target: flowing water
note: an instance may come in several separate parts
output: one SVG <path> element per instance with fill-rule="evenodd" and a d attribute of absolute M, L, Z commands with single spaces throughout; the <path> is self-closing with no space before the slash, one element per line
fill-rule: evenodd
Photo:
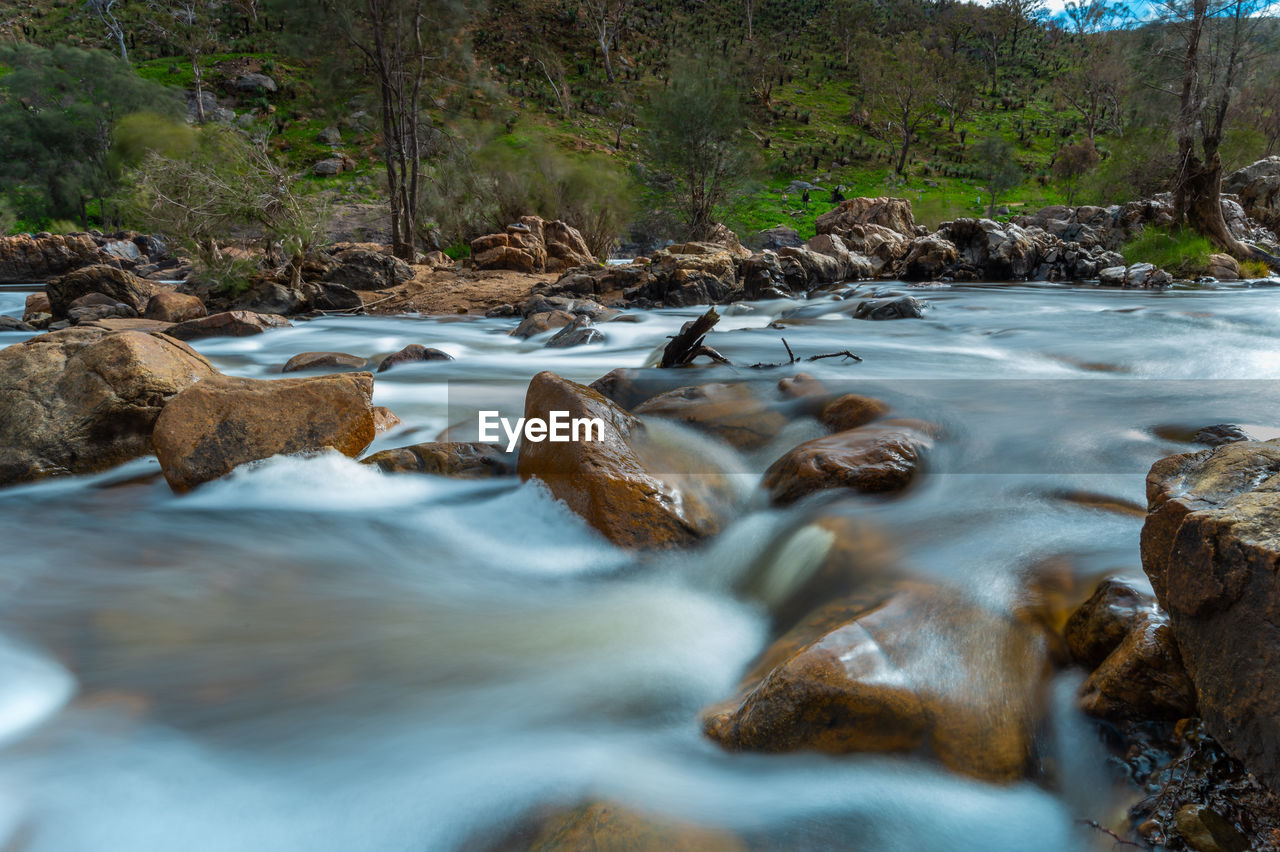
<path fill-rule="evenodd" d="M 0 492 L 0 850 L 432 850 L 477 848 L 537 809 L 597 797 L 684 822 L 726 827 L 766 849 L 1004 850 L 1093 848 L 1082 819 L 1114 820 L 1125 804 L 1093 727 L 1074 712 L 1072 676 L 1060 676 L 1040 750 L 1054 781 L 1002 787 L 971 781 L 909 757 L 728 754 L 699 735 L 698 711 L 726 697 L 768 637 L 765 609 L 732 591 L 748 571 L 785 574 L 796 549 L 776 546 L 818 511 L 851 514 L 879 527 L 914 570 L 943 577 L 1000 607 L 1020 569 L 1039 559 L 1066 559 L 1083 588 L 1107 571 L 1140 578 L 1139 517 L 1062 499 L 1072 491 L 1142 504 L 1145 472 L 1156 458 L 1189 448 L 1175 430 L 1231 421 L 1269 438 L 1280 420 L 1280 290 L 1260 285 L 1153 293 L 1026 285 L 967 286 L 921 293 L 932 305 L 925 319 L 877 323 L 850 319 L 851 302 L 832 296 L 731 306 L 709 342 L 736 363 L 785 361 L 782 336 L 799 357 L 851 348 L 865 360 L 825 359 L 803 366 L 830 386 L 883 396 L 899 415 L 933 420 L 946 430 L 922 483 L 895 501 L 816 500 L 772 511 L 758 495 L 721 538 L 695 552 L 642 559 L 613 548 L 536 484 L 385 475 L 335 455 L 269 460 L 175 498 L 147 458 L 103 474 L 45 481 Z M 543 368 L 587 382 L 615 367 L 645 365 L 694 309 L 642 312 L 637 323 L 608 323 L 606 344 L 558 351 L 509 337 L 510 320 L 403 317 L 327 317 L 251 338 L 201 340 L 195 346 L 226 373 L 270 379 L 292 354 L 326 349 L 371 356 L 417 342 L 447 350 L 457 361 L 403 367 L 378 376 L 374 398 L 404 419 L 374 450 L 428 440 L 480 403 L 518 414 L 524 383 Z M 782 449 L 818 431 L 816 423 L 794 422 L 776 445 L 750 457 L 712 456 L 750 481 Z M 690 371 L 690 383 L 743 374 L 775 379 L 795 369 Z M 24 292 L 3 290 L 0 313 L 21 314 Z M 0 346 L 28 336 L 6 332 Z"/>

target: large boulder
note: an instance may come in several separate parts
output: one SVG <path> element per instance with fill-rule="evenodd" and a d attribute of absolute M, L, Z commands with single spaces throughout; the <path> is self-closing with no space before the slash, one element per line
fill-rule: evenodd
<path fill-rule="evenodd" d="M 549 421 L 553 412 L 563 412 L 565 418 L 599 421 L 600 433 L 587 429 L 579 441 L 524 440 L 519 453 L 518 472 L 523 480 L 537 479 L 611 541 L 623 547 L 649 549 L 689 545 L 720 530 L 730 495 L 722 478 L 708 472 L 683 475 L 682 464 L 693 470 L 698 460 L 665 454 L 648 439 L 644 423 L 594 390 L 545 371 L 534 376 L 527 390 L 524 417 Z"/>
<path fill-rule="evenodd" d="M 650 279 L 636 295 L 665 303 L 668 307 L 677 307 L 720 302 L 730 295 L 736 285 L 737 261 L 730 251 L 716 244 L 695 242 L 668 246 L 651 255 Z"/>
<path fill-rule="evenodd" d="M 962 219 L 952 222 L 940 231 L 956 248 L 959 260 L 969 267 L 971 276 L 990 281 L 1026 280 L 1035 271 L 1040 261 L 1040 247 L 1030 234 L 1017 225 L 999 223 L 989 219 Z"/>
<path fill-rule="evenodd" d="M 191 340 L 205 337 L 220 336 L 238 337 L 255 335 L 272 328 L 288 327 L 292 324 L 281 316 L 236 310 L 224 312 L 187 321 L 173 326 L 167 333 L 171 336 L 181 340 Z"/>
<path fill-rule="evenodd" d="M 66 316 L 73 302 L 89 294 L 97 293 L 109 296 L 117 302 L 128 305 L 138 316 L 143 313 L 156 290 L 155 285 L 123 269 L 103 264 L 97 264 L 72 271 L 49 282 L 45 288 L 54 316 Z"/>
<path fill-rule="evenodd" d="M 41 282 L 81 267 L 99 263 L 105 260 L 93 238 L 86 234 L 59 235 L 45 234 L 35 235 L 21 234 L 12 236 L 0 236 L 0 283 L 30 283 Z"/>
<path fill-rule="evenodd" d="M 1015 781 L 1023 776 L 1031 756 L 1048 661 L 1044 637 L 1010 615 L 983 607 L 950 588 L 909 579 L 883 580 L 864 581 L 855 593 L 811 612 L 767 649 L 743 679 L 738 696 L 710 710 L 704 717 L 704 733 L 727 749 L 773 752 L 805 750 L 836 754 L 859 752 L 928 752 L 953 770 L 991 781 Z"/>
<path fill-rule="evenodd" d="M 1275 567 L 1280 560 L 1280 440 L 1233 442 L 1202 452 L 1171 456 L 1155 463 L 1147 477 L 1148 514 L 1141 540 L 1143 565 L 1162 608 L 1168 612 L 1186 670 L 1194 684 L 1200 712 L 1212 736 L 1273 789 L 1280 784 L 1280 741 L 1274 721 L 1280 716 L 1280 588 Z"/>
<path fill-rule="evenodd" d="M 559 220 L 548 221 L 535 216 L 525 216 L 502 232 L 476 238 L 471 244 L 472 261 L 476 269 L 503 269 L 524 272 L 561 272 L 578 266 L 595 265 L 595 261 L 580 231 Z"/>
<path fill-rule="evenodd" d="M 136 332 L 111 334 L 99 329 L 80 327 L 35 337 L 0 351 L 0 375 L 6 377 L 0 389 L 0 483 L 22 482 L 56 474 L 96 472 L 149 453 L 153 426 L 162 409 L 174 396 L 197 381 L 218 375 L 207 361 L 184 344 L 165 336 Z"/>
<path fill-rule="evenodd" d="M 914 236 L 903 234 L 884 226 L 873 224 L 848 226 L 839 235 L 846 248 L 853 254 L 866 257 L 871 264 L 873 276 L 892 272 L 909 251 Z"/>
<path fill-rule="evenodd" d="M 887 420 L 804 442 L 781 457 L 766 471 L 763 483 L 775 504 L 786 505 L 812 493 L 833 488 L 849 488 L 862 493 L 874 494 L 898 491 L 909 486 L 917 474 L 925 453 L 932 443 L 930 424 L 907 420 Z"/>
<path fill-rule="evenodd" d="M 144 316 L 148 319 L 172 323 L 179 323 L 207 316 L 207 309 L 201 300 L 193 295 L 166 290 L 162 290 L 153 294 L 146 306 Z"/>
<path fill-rule="evenodd" d="M 901 262 L 901 276 L 904 280 L 913 281 L 935 280 L 949 274 L 959 259 L 958 251 L 955 245 L 939 233 L 914 239 L 910 244 Z"/>
<path fill-rule="evenodd" d="M 378 291 L 406 282 L 414 276 L 413 269 L 402 260 L 390 254 L 363 248 L 348 248 L 339 251 L 332 256 L 332 264 L 324 276 L 325 282 L 344 286 L 352 290 Z"/>
<path fill-rule="evenodd" d="M 878 225 L 905 236 L 915 237 L 915 224 L 910 201 L 902 198 L 882 197 L 871 198 L 859 197 L 844 200 L 838 207 L 819 216 L 814 225 L 817 234 L 834 234 L 842 237 L 848 235 L 855 226 Z"/>
<path fill-rule="evenodd" d="M 1223 182 L 1223 191 L 1237 195 L 1245 213 L 1273 231 L 1280 229 L 1280 157 L 1272 156 L 1256 162 L 1231 174 Z"/>
<path fill-rule="evenodd" d="M 739 449 L 746 450 L 760 449 L 776 438 L 790 420 L 782 406 L 771 404 L 749 383 L 712 383 L 681 388 L 658 395 L 635 407 L 632 413 L 646 417 L 659 417 L 676 421 L 711 435 Z"/>
<path fill-rule="evenodd" d="M 179 493 L 226 474 L 239 465 L 276 455 L 333 449 L 354 458 L 372 442 L 377 432 L 372 407 L 373 374 L 362 372 L 304 378 L 269 380 L 221 377 L 200 382 L 174 397 L 156 422 L 152 440 L 166 480 Z"/>

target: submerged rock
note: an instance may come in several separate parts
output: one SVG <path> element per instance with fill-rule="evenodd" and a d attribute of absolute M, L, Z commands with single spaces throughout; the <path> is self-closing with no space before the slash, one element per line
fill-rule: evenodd
<path fill-rule="evenodd" d="M 713 383 L 676 389 L 651 398 L 633 409 L 634 414 L 649 417 L 659 417 L 676 421 L 711 435 L 739 449 L 748 450 L 760 449 L 775 439 L 788 422 L 786 414 L 779 406 L 770 404 L 748 383 Z"/>
<path fill-rule="evenodd" d="M 520 449 L 518 471 L 523 480 L 540 479 L 550 491 L 609 539 L 622 547 L 647 549 L 685 546 L 719 532 L 730 493 L 721 477 L 708 473 L 687 474 L 680 468 L 695 461 L 655 453 L 647 442 L 644 423 L 595 391 L 544 370 L 531 380 L 526 397 L 524 417 L 548 421 L 552 412 L 566 412 L 568 418 L 598 420 L 603 428 L 598 440 L 524 441 Z"/>
<path fill-rule="evenodd" d="M 366 359 L 359 356 L 337 352 L 304 352 L 290 358 L 283 367 L 282 372 L 287 373 L 302 371 L 321 370 L 337 371 L 350 370 L 362 370 L 366 365 Z"/>
<path fill-rule="evenodd" d="M 931 426 L 920 421 L 890 420 L 818 438 L 800 444 L 774 463 L 766 472 L 763 483 L 775 505 L 786 505 L 815 492 L 835 488 L 849 488 L 863 493 L 874 494 L 898 491 L 910 485 L 917 473 L 926 451 L 932 445 Z"/>
<path fill-rule="evenodd" d="M 453 357 L 444 351 L 434 348 L 429 348 L 419 344 L 409 344 L 399 351 L 389 355 L 380 362 L 377 369 L 378 372 L 383 372 L 404 364 L 437 361 L 453 361 Z"/>
<path fill-rule="evenodd" d="M 861 302 L 853 310 L 852 316 L 857 319 L 874 320 L 888 320 L 912 318 L 923 318 L 925 304 L 919 300 L 909 296 L 898 296 Z"/>
<path fill-rule="evenodd" d="M 0 391 L 0 483 L 22 482 L 56 474 L 95 472 L 150 453 L 153 427 L 161 411 L 176 395 L 199 380 L 218 375 L 210 363 L 184 344 L 164 336 L 135 332 L 111 334 L 98 329 L 77 328 L 42 335 L 0 351 L 0 375 L 6 377 Z"/>
<path fill-rule="evenodd" d="M 168 332 L 170 336 L 182 340 L 190 340 L 214 336 L 224 336 L 237 337 L 259 334 L 271 328 L 287 327 L 292 324 L 281 316 L 236 310 L 216 314 L 187 321 L 173 326 Z"/>
<path fill-rule="evenodd" d="M 304 378 L 269 380 L 221 377 L 200 382 L 175 397 L 156 422 L 153 440 L 165 479 L 179 493 L 226 474 L 239 465 L 277 455 L 332 449 L 354 458 L 372 442 L 377 432 L 371 402 L 374 376 L 367 372 Z"/>
<path fill-rule="evenodd" d="M 528 315 L 511 334 L 512 336 L 524 339 L 572 324 L 576 318 L 573 314 L 563 310 L 552 310 Z"/>
<path fill-rule="evenodd" d="M 537 836 L 527 848 L 529 852 L 747 852 L 747 845 L 727 831 L 696 826 L 644 815 L 609 803 L 593 802 L 547 819 Z"/>
<path fill-rule="evenodd" d="M 501 448 L 491 444 L 456 442 L 429 442 L 378 452 L 364 459 L 361 463 L 375 466 L 385 473 L 420 473 L 465 478 L 484 478 L 516 475 L 515 455 L 503 452 Z"/>

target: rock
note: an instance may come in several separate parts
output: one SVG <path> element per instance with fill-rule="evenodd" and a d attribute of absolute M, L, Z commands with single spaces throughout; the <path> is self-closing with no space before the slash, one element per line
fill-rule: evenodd
<path fill-rule="evenodd" d="M 139 246 L 132 240 L 109 240 L 99 246 L 100 251 L 120 262 L 124 265 L 129 266 L 140 261 L 142 257 L 142 252 Z"/>
<path fill-rule="evenodd" d="M 571 324 L 564 327 L 549 339 L 545 345 L 549 348 L 568 348 L 582 345 L 605 342 L 606 338 L 604 334 L 594 326 L 590 316 L 579 316 Z"/>
<path fill-rule="evenodd" d="M 242 75 L 235 82 L 235 88 L 241 92 L 255 94 L 260 92 L 275 93 L 279 90 L 276 82 L 268 75 L 254 72 Z"/>
<path fill-rule="evenodd" d="M 910 485 L 917 473 L 925 452 L 932 444 L 929 425 L 918 421 L 891 420 L 817 438 L 798 445 L 770 466 L 762 482 L 775 505 L 786 505 L 812 493 L 832 488 L 849 488 L 869 494 L 899 491 Z"/>
<path fill-rule="evenodd" d="M 721 246 L 737 259 L 743 260 L 752 256 L 752 252 L 743 247 L 737 235 L 723 223 L 717 223 L 712 229 L 705 242 L 712 243 Z"/>
<path fill-rule="evenodd" d="M 320 160 L 313 164 L 311 171 L 313 175 L 323 177 L 340 175 L 346 168 L 346 160 L 341 157 L 331 157 Z"/>
<path fill-rule="evenodd" d="M 341 144 L 341 134 L 339 129 L 334 126 L 327 126 L 320 131 L 317 135 L 317 140 L 323 144 L 335 146 Z"/>
<path fill-rule="evenodd" d="M 817 234 L 833 234 L 844 237 L 855 226 L 878 225 L 908 237 L 915 237 L 915 225 L 910 202 L 906 199 L 886 197 L 846 199 L 836 208 L 818 217 L 815 224 Z"/>
<path fill-rule="evenodd" d="M 1235 258 L 1226 254 L 1217 253 L 1209 255 L 1207 272 L 1210 276 L 1223 281 L 1240 280 L 1240 270 L 1239 265 Z"/>
<path fill-rule="evenodd" d="M 822 410 L 819 417 L 820 422 L 833 432 L 844 432 L 867 424 L 883 417 L 889 412 L 889 406 L 877 399 L 855 394 L 846 394 L 828 403 Z"/>
<path fill-rule="evenodd" d="M 577 318 L 571 313 L 561 310 L 554 310 L 533 314 L 524 319 L 516 329 L 511 332 L 512 336 L 524 339 L 555 329 L 571 325 Z"/>
<path fill-rule="evenodd" d="M 1145 720 L 1156 718 L 1175 720 L 1194 715 L 1196 711 L 1195 690 L 1185 671 L 1167 616 L 1153 608 L 1140 614 L 1121 642 L 1092 673 L 1081 688 L 1081 710 L 1101 718 Z"/>
<path fill-rule="evenodd" d="M 566 412 L 569 419 L 599 419 L 603 424 L 602 440 L 524 442 L 519 453 L 518 472 L 523 480 L 540 479 L 548 489 L 612 542 L 622 547 L 645 549 L 677 547 L 692 544 L 719 531 L 723 520 L 717 501 L 718 478 L 706 473 L 682 478 L 671 473 L 670 459 L 655 458 L 643 423 L 595 391 L 545 371 L 532 378 L 526 396 L 524 417 L 548 420 L 552 411 Z"/>
<path fill-rule="evenodd" d="M 1255 440 L 1240 427 L 1232 424 L 1218 424 L 1200 429 L 1192 437 L 1192 442 L 1210 446 L 1214 446 L 1241 441 L 1251 441 Z"/>
<path fill-rule="evenodd" d="M 776 406 L 769 405 L 747 383 L 713 383 L 680 388 L 655 396 L 632 409 L 634 414 L 646 417 L 659 417 L 676 421 L 713 436 L 738 449 L 753 450 L 762 448 L 776 438 L 789 421 L 787 415 Z"/>
<path fill-rule="evenodd" d="M 727 298 L 737 284 L 737 265 L 734 256 L 721 246 L 708 243 L 684 243 L 670 246 L 652 254 L 649 270 L 651 279 L 636 295 L 656 301 L 660 301 L 671 307 L 678 307 L 719 302 Z"/>
<path fill-rule="evenodd" d="M 1201 803 L 1190 803 L 1183 806 L 1176 812 L 1175 821 L 1178 833 L 1185 842 L 1188 848 L 1197 852 L 1248 852 L 1251 848 L 1249 841 L 1231 822 L 1212 809 L 1209 805 Z"/>
<path fill-rule="evenodd" d="M 803 246 L 783 248 L 779 252 L 779 256 L 783 263 L 792 258 L 799 266 L 803 274 L 787 281 L 793 289 L 806 292 L 821 284 L 832 283 L 844 280 L 849 277 L 850 267 L 847 249 L 843 258 L 818 252 Z M 827 237 L 826 239 L 839 240 L 834 238 Z"/>
<path fill-rule="evenodd" d="M 1014 619 L 976 605 L 949 588 L 917 581 L 869 582 L 858 593 L 815 610 L 768 648 L 743 679 L 740 695 L 704 715 L 704 733 L 729 750 L 777 752 L 809 750 L 827 753 L 928 751 L 952 770 L 990 781 L 1015 781 L 1025 774 L 1040 710 L 1041 685 L 1048 665 L 1043 639 Z"/>
<path fill-rule="evenodd" d="M 887 320 L 923 317 L 925 304 L 919 300 L 909 296 L 899 296 L 860 302 L 853 311 L 852 316 L 857 319 L 876 320 Z"/>
<path fill-rule="evenodd" d="M 288 327 L 292 324 L 282 317 L 270 314 L 264 314 L 238 310 L 220 313 L 176 324 L 168 331 L 169 335 L 180 340 L 191 340 L 205 337 L 218 336 L 240 337 L 258 334 L 272 328 Z"/>
<path fill-rule="evenodd" d="M 907 254 L 910 249 L 912 238 L 880 225 L 869 224 L 849 226 L 840 236 L 845 246 L 852 254 L 864 256 L 871 262 L 873 275 L 891 272 Z"/>
<path fill-rule="evenodd" d="M 207 316 L 207 308 L 197 296 L 165 290 L 161 290 L 152 295 L 145 307 L 145 318 L 176 324 Z"/>
<path fill-rule="evenodd" d="M 362 370 L 366 365 L 366 359 L 358 356 L 336 352 L 306 352 L 293 356 L 284 366 L 281 372 L 286 373 L 302 371 L 323 370 L 329 371 Z"/>
<path fill-rule="evenodd" d="M 79 327 L 35 337 L 0 351 L 0 374 L 6 378 L 0 389 L 0 483 L 23 482 L 57 474 L 95 472 L 150 453 L 153 426 L 162 409 L 177 394 L 198 380 L 216 376 L 218 371 L 188 346 L 166 337 L 137 332 L 111 334 L 99 329 Z"/>
<path fill-rule="evenodd" d="M 1103 580 L 1088 600 L 1075 610 L 1067 620 L 1064 631 L 1065 644 L 1071 659 L 1091 670 L 1095 669 L 1119 646 L 1145 615 L 1157 612 L 1155 600 L 1121 578 L 1112 577 Z"/>
<path fill-rule="evenodd" d="M 596 262 L 580 232 L 563 221 L 548 221 L 535 216 L 524 216 L 516 223 L 508 226 L 505 232 L 482 236 L 471 242 L 472 264 L 478 269 L 504 269 L 523 272 L 560 272 L 579 266 L 595 266 Z"/>
<path fill-rule="evenodd" d="M 1232 174 L 1223 180 L 1223 191 L 1237 195 L 1245 213 L 1273 232 L 1280 228 L 1280 157 L 1272 156 L 1256 162 Z"/>
<path fill-rule="evenodd" d="M 590 388 L 625 409 L 632 410 L 640 404 L 659 395 L 684 387 L 690 375 L 682 370 L 651 368 L 616 368 L 590 384 Z"/>
<path fill-rule="evenodd" d="M 393 412 L 388 408 L 384 406 L 374 406 L 373 410 L 376 433 L 380 435 L 402 424 L 403 421 Z"/>
<path fill-rule="evenodd" d="M 778 255 L 771 250 L 760 254 L 754 254 L 742 262 L 740 269 L 745 298 L 753 300 L 762 298 L 767 292 L 786 288 L 786 281 Z"/>
<path fill-rule="evenodd" d="M 371 403 L 374 376 L 366 372 L 303 378 L 271 380 L 220 377 L 198 382 L 173 398 L 156 421 L 153 442 L 164 476 L 175 492 L 181 493 L 224 475 L 241 464 L 277 455 L 332 449 L 355 458 L 377 435 Z"/>
<path fill-rule="evenodd" d="M 420 473 L 463 478 L 484 478 L 516 475 L 514 454 L 507 454 L 499 447 L 491 444 L 454 442 L 430 442 L 378 452 L 361 461 L 361 463 L 375 466 L 385 473 Z"/>
<path fill-rule="evenodd" d="M 1280 559 L 1280 441 L 1230 443 L 1200 452 L 1174 456 L 1156 462 L 1146 479 L 1149 513 L 1142 532 L 1142 561 L 1160 604 L 1168 614 L 1187 671 L 1196 689 L 1199 711 L 1212 735 L 1233 755 L 1274 789 L 1280 781 L 1280 738 L 1276 737 L 1273 721 L 1280 716 L 1280 692 L 1276 678 L 1280 647 L 1275 625 L 1280 624 L 1280 604 L 1274 567 Z"/>
<path fill-rule="evenodd" d="M 996 222 L 990 219 L 974 219 L 960 218 L 950 223 L 939 231 L 956 247 L 959 262 L 974 271 L 970 275 L 986 280 L 1003 281 L 1024 280 L 1032 276 L 1041 260 L 1040 244 L 1017 224 Z"/>
<path fill-rule="evenodd" d="M 776 251 L 784 247 L 797 247 L 803 245 L 804 241 L 795 229 L 779 226 L 758 232 L 758 241 L 762 249 L 766 251 Z"/>
<path fill-rule="evenodd" d="M 31 293 L 26 297 L 23 318 L 24 321 L 30 322 L 31 317 L 41 314 L 45 314 L 52 315 L 52 308 L 47 295 L 43 292 Z"/>
<path fill-rule="evenodd" d="M 37 329 L 16 317 L 8 315 L 0 315 L 0 332 L 33 332 Z"/>
<path fill-rule="evenodd" d="M 1126 270 L 1125 266 L 1109 266 L 1099 271 L 1098 276 L 1100 285 L 1111 287 L 1119 287 L 1123 286 L 1125 278 Z"/>
<path fill-rule="evenodd" d="M 329 283 L 341 285 L 353 290 L 377 291 L 395 286 L 413 278 L 414 274 L 412 267 L 393 255 L 361 248 L 347 248 L 332 255 L 333 264 L 326 273 L 324 280 Z"/>
<path fill-rule="evenodd" d="M 528 848 L 528 852 L 747 852 L 749 846 L 728 832 L 643 815 L 608 803 L 592 802 L 568 812 L 555 815 L 548 819 Z"/>
<path fill-rule="evenodd" d="M 135 311 L 135 316 L 142 314 L 156 289 L 154 285 L 124 270 L 115 267 L 99 264 L 75 270 L 51 281 L 46 286 L 46 291 L 54 316 L 66 316 L 73 301 L 91 293 L 99 293 L 110 297 L 115 301 L 127 305 Z"/>
<path fill-rule="evenodd" d="M 906 255 L 901 262 L 902 266 L 901 276 L 905 280 L 935 280 L 949 273 L 958 261 L 959 255 L 955 244 L 937 234 L 914 239 L 909 245 Z"/>
<path fill-rule="evenodd" d="M 110 332 L 135 331 L 166 334 L 172 329 L 173 324 L 161 321 L 142 318 L 118 317 L 117 316 L 78 323 L 78 327 L 95 328 Z"/>
<path fill-rule="evenodd" d="M 347 286 L 331 282 L 306 282 L 301 287 L 304 304 L 311 310 L 351 312 L 356 312 L 364 306 L 360 295 Z"/>
<path fill-rule="evenodd" d="M 435 361 L 451 361 L 455 358 L 439 349 L 425 347 L 420 344 L 409 344 L 401 350 L 386 357 L 378 364 L 377 372 L 384 372 L 402 364 Z"/>
<path fill-rule="evenodd" d="M 57 235 L 45 234 L 37 235 L 21 234 L 12 236 L 0 236 L 0 283 L 27 283 L 42 282 L 81 267 L 101 263 L 105 258 L 92 237 L 86 234 Z"/>
<path fill-rule="evenodd" d="M 112 298 L 99 293 L 91 293 L 72 302 L 67 312 L 67 318 L 73 325 L 111 318 L 138 318 L 138 312 L 131 307 Z"/>

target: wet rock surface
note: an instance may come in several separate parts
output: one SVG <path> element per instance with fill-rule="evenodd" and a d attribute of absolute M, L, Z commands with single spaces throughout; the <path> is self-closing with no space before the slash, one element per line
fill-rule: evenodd
<path fill-rule="evenodd" d="M 909 486 L 917 474 L 926 452 L 932 444 L 931 425 L 911 420 L 888 420 L 810 440 L 794 448 L 777 461 L 766 471 L 763 484 L 775 505 L 786 505 L 810 494 L 834 488 L 846 488 L 867 494 L 883 494 L 902 490 Z"/>
<path fill-rule="evenodd" d="M 482 478 L 512 476 L 516 473 L 514 454 L 505 453 L 501 448 L 491 444 L 458 442 L 429 442 L 378 452 L 364 459 L 361 463 L 375 466 L 386 473 L 419 473 L 464 478 Z"/>

